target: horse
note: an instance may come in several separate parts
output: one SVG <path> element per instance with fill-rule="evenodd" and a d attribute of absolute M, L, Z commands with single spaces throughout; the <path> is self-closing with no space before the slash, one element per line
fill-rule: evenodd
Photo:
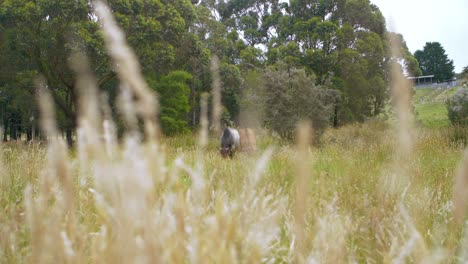
<path fill-rule="evenodd" d="M 237 130 L 233 128 L 226 127 L 223 131 L 221 138 L 221 145 L 220 152 L 223 157 L 224 158 L 228 157 L 232 158 L 237 150 L 240 146 L 240 138 L 238 130 Z"/>

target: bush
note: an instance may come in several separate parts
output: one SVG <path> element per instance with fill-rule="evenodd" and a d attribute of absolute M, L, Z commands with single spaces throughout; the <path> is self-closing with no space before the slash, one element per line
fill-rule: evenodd
<path fill-rule="evenodd" d="M 265 125 L 284 138 L 289 139 L 293 138 L 296 125 L 299 121 L 307 119 L 312 122 L 316 136 L 320 136 L 324 128 L 329 124 L 334 108 L 337 97 L 336 91 L 324 89 L 314 85 L 315 81 L 313 77 L 307 76 L 304 70 L 294 69 L 290 69 L 271 70 L 267 70 L 263 77 L 263 83 L 265 91 L 265 106 L 264 117 Z"/>
<path fill-rule="evenodd" d="M 466 146 L 468 145 L 468 126 L 452 125 L 454 126 L 449 127 L 448 130 L 448 138 L 452 143 L 459 144 Z"/>
<path fill-rule="evenodd" d="M 190 74 L 184 71 L 174 71 L 162 77 L 158 80 L 153 79 L 149 79 L 148 82 L 152 88 L 158 92 L 160 100 L 160 107 L 161 105 L 160 113 L 161 127 L 164 134 L 170 136 L 188 131 L 187 116 L 190 109 L 189 100 L 189 96 L 190 90 L 188 84 L 192 78 Z"/>
<path fill-rule="evenodd" d="M 462 88 L 455 92 L 454 95 L 447 101 L 448 115 L 449 119 L 452 125 L 468 126 L 468 88 Z"/>

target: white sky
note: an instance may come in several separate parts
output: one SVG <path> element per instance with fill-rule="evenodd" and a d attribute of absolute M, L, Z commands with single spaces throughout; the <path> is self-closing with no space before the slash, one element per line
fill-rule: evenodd
<path fill-rule="evenodd" d="M 462 68 L 468 65 L 468 0 L 369 0 L 373 3 L 378 6 L 381 11 L 386 18 L 387 26 L 387 30 L 402 33 L 410 52 L 414 53 L 418 49 L 422 50 L 426 42 L 440 42 L 446 51 L 448 57 L 454 61 L 455 71 L 457 73 L 461 72 Z"/>

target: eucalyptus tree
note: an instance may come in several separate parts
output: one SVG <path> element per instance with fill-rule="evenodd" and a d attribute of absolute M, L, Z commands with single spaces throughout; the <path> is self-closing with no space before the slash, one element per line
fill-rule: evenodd
<path fill-rule="evenodd" d="M 93 3 L 88 0 L 78 0 L 74 1 L 64 0 L 4 0 L 0 8 L 1 22 L 2 28 L 8 28 L 9 53 L 15 50 L 24 55 L 32 69 L 44 76 L 47 86 L 59 110 L 59 116 L 63 115 L 62 129 L 66 131 L 68 142 L 72 141 L 72 132 L 76 125 L 77 93 L 75 86 L 75 77 L 69 67 L 70 63 L 70 55 L 77 51 L 85 51 L 90 58 L 92 69 L 96 76 L 100 88 L 109 92 L 112 98 L 116 91 L 115 72 L 104 47 L 99 21 L 93 10 Z M 164 75 L 176 69 L 176 61 L 186 58 L 178 57 L 177 50 L 185 37 L 192 22 L 195 18 L 194 5 L 188 0 L 141 0 L 129 1 L 109 0 L 107 2 L 113 13 L 119 25 L 124 31 L 130 45 L 134 49 L 141 64 L 144 74 Z"/>

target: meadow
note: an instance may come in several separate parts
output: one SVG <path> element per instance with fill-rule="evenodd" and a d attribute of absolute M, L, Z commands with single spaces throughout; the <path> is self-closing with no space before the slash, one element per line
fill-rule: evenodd
<path fill-rule="evenodd" d="M 239 152 L 233 159 L 223 159 L 218 151 L 219 134 L 208 131 L 206 116 L 201 115 L 202 125 L 198 132 L 170 138 L 158 137 L 154 96 L 148 92 L 135 59 L 106 8 L 96 8 L 97 13 L 102 19 L 107 48 L 117 67 L 119 78 L 129 86 L 123 90 L 121 104 L 128 129 L 119 141 L 113 120 L 100 113 L 96 86 L 83 61 L 77 69 L 82 109 L 79 116 L 76 147 L 69 149 L 58 131 L 51 99 L 39 80 L 42 129 L 48 137 L 48 142 L 6 143 L 0 146 L 0 263 L 414 263 L 464 263 L 468 261 L 468 226 L 466 219 L 468 156 L 463 143 L 452 136 L 450 127 L 435 129 L 420 122 L 415 127 L 409 105 L 405 105 L 408 93 L 400 80 L 392 81 L 397 88 L 395 113 L 399 122 L 379 119 L 327 130 L 320 140 L 311 138 L 310 126 L 298 126 L 297 142 L 287 142 L 262 129 L 257 130 L 258 150 L 252 153 Z M 143 133 L 138 129 L 139 121 L 143 126 Z"/>
<path fill-rule="evenodd" d="M 399 159 L 396 130 L 382 120 L 327 130 L 319 145 L 302 150 L 265 132 L 258 135 L 259 149 L 254 153 L 240 153 L 232 160 L 221 158 L 217 150 L 218 141 L 216 135 L 210 135 L 207 146 L 199 146 L 197 136 L 188 135 L 164 139 L 158 144 L 141 144 L 131 136 L 121 145 L 87 145 L 69 152 L 62 143 L 3 144 L 1 148 L 0 217 L 1 226 L 0 259 L 2 263 L 90 263 L 128 262 L 195 263 L 289 263 L 296 262 L 321 263 L 376 263 L 431 262 L 440 263 L 463 262 L 468 259 L 467 236 L 453 218 L 453 186 L 457 165 L 462 161 L 464 145 L 451 141 L 444 131 L 418 128 L 412 154 Z M 297 221 L 299 215 L 304 217 L 304 222 Z M 300 180 L 306 186 L 297 186 Z"/>

